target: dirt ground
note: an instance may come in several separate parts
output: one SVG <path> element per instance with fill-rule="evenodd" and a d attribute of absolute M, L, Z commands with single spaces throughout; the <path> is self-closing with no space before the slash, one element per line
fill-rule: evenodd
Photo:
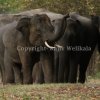
<path fill-rule="evenodd" d="M 100 100 L 100 79 L 90 79 L 84 84 L 66 84 L 68 83 L 61 84 L 42 84 L 40 85 L 41 84 L 25 85 L 2 85 L 1 83 L 0 88 L 0 100 Z"/>

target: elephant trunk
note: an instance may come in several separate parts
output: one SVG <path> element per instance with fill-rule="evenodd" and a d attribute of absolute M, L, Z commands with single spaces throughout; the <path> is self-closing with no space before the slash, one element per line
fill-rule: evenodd
<path fill-rule="evenodd" d="M 64 33 L 66 26 L 66 19 L 68 16 L 69 15 L 65 15 L 62 19 L 60 27 L 59 26 L 58 31 L 54 32 L 55 33 L 51 35 L 50 33 L 50 37 L 49 35 L 48 40 L 50 42 L 56 42 L 57 41 L 61 38 Z"/>

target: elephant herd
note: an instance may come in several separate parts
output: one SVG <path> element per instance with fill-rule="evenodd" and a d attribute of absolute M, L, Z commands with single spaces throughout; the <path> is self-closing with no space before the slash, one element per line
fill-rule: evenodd
<path fill-rule="evenodd" d="M 86 71 L 91 57 L 96 46 L 98 46 L 98 51 L 100 51 L 100 17 L 94 15 L 89 17 L 85 17 L 78 14 L 74 12 L 64 15 L 55 13 L 42 9 L 35 9 L 37 10 L 33 10 L 20 13 L 16 14 L 6 14 L 0 15 L 0 67 L 2 82 L 4 84 L 10 83 L 21 84 L 43 83 L 74 83 L 78 82 L 80 83 L 84 83 L 86 79 Z"/>

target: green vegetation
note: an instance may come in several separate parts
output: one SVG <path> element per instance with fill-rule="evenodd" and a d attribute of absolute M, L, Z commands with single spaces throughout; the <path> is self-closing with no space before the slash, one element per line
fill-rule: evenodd
<path fill-rule="evenodd" d="M 89 80 L 91 81 L 85 84 L 46 84 L 38 85 L 40 84 L 28 85 L 10 85 L 0 86 L 0 100 L 99 100 L 100 98 L 100 81 L 98 84 L 98 80 L 91 80 L 93 81 Z M 93 83 L 94 81 L 94 84 L 91 84 L 91 82 Z"/>
<path fill-rule="evenodd" d="M 25 8 L 29 6 L 29 2 L 32 0 L 0 0 L 0 11 L 1 13 L 5 13 L 9 12 L 10 13 L 21 11 L 25 9 Z"/>
<path fill-rule="evenodd" d="M 99 78 L 100 80 L 100 72 L 97 72 L 94 76 L 95 78 Z"/>
<path fill-rule="evenodd" d="M 76 11 L 82 14 L 100 14 L 100 0 L 0 0 L 0 11 L 1 13 L 14 12 L 22 11 L 28 9 L 26 10 L 30 9 L 43 8 L 45 8 L 49 10 L 61 13 L 67 13 L 71 11 Z"/>

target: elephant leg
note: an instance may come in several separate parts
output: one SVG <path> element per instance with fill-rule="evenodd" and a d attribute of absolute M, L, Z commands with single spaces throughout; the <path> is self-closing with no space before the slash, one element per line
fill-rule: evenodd
<path fill-rule="evenodd" d="M 32 77 L 32 71 L 31 73 L 32 69 L 32 67 L 31 69 L 29 65 L 28 67 L 23 67 L 23 84 L 32 84 L 32 80 L 33 82 Z"/>
<path fill-rule="evenodd" d="M 57 52 L 55 52 L 54 57 L 54 77 L 53 75 L 54 80 L 53 78 L 54 83 L 57 83 L 58 81 L 58 75 L 59 63 L 59 53 Z"/>
<path fill-rule="evenodd" d="M 53 82 L 53 77 L 52 74 L 53 76 L 52 69 L 49 67 L 53 66 L 50 64 L 52 63 L 47 60 L 46 59 L 42 65 L 44 75 L 44 79 L 45 83 L 49 83 Z"/>
<path fill-rule="evenodd" d="M 4 82 L 3 81 L 2 69 L 0 65 L 0 67 L 0 82 Z"/>
<path fill-rule="evenodd" d="M 80 64 L 79 69 L 79 77 L 78 82 L 80 83 L 84 83 L 86 78 L 86 74 L 87 66 L 86 64 Z"/>
<path fill-rule="evenodd" d="M 78 82 L 80 83 L 84 83 L 86 79 L 86 71 L 91 57 L 91 54 L 86 54 L 84 58 L 84 56 L 80 58 L 82 59 L 81 60 L 79 68 L 79 77 Z"/>
<path fill-rule="evenodd" d="M 8 53 L 7 52 L 6 50 L 4 55 L 4 59 L 5 73 L 5 84 L 8 83 L 14 83 L 15 78 L 14 77 L 13 64 L 13 63 Z"/>
<path fill-rule="evenodd" d="M 64 75 L 64 82 L 68 83 L 66 82 L 68 82 L 69 74 L 69 59 L 67 55 L 66 61 L 66 65 Z"/>
<path fill-rule="evenodd" d="M 36 77 L 38 69 L 38 63 L 36 63 L 33 68 L 32 74 L 33 82 L 34 84 L 36 80 Z"/>
<path fill-rule="evenodd" d="M 1 69 L 1 75 L 3 84 L 5 84 L 5 75 L 4 64 L 0 65 L 2 66 Z"/>
<path fill-rule="evenodd" d="M 44 77 L 42 68 L 42 64 L 39 62 L 37 63 L 36 63 L 33 69 L 33 73 L 32 74 L 33 78 L 33 82 L 36 83 L 40 83 L 40 84 L 44 83 Z"/>
<path fill-rule="evenodd" d="M 32 74 L 33 67 L 34 63 L 33 65 L 33 58 L 34 60 L 33 56 L 35 56 L 30 52 L 25 52 L 19 51 L 19 55 L 21 60 L 22 65 L 23 79 L 23 84 L 32 84 L 33 83 Z"/>
<path fill-rule="evenodd" d="M 15 82 L 16 83 L 21 84 L 23 82 L 22 79 L 23 75 L 22 77 L 21 66 L 20 64 L 14 64 L 13 71 L 14 69 Z"/>
<path fill-rule="evenodd" d="M 4 60 L 3 62 L 1 58 L 0 65 L 1 77 L 1 82 L 5 83 L 5 71 L 4 64 Z"/>
<path fill-rule="evenodd" d="M 0 82 L 3 82 L 3 72 L 0 64 Z"/>
<path fill-rule="evenodd" d="M 49 52 L 44 52 L 46 53 L 42 53 L 41 56 L 42 67 L 44 75 L 44 79 L 45 83 L 49 83 L 53 82 L 53 59 L 52 55 L 53 56 L 51 51 L 51 53 Z"/>
<path fill-rule="evenodd" d="M 59 64 L 58 77 L 58 81 L 59 83 L 63 83 L 64 81 L 64 75 L 66 64 L 66 55 L 65 51 L 63 51 L 59 53 Z"/>
<path fill-rule="evenodd" d="M 42 68 L 42 64 L 40 62 L 38 66 L 39 66 L 38 74 L 37 72 L 36 79 L 36 83 L 40 83 L 40 84 L 44 83 L 44 77 Z"/>
<path fill-rule="evenodd" d="M 72 56 L 70 59 L 70 63 L 69 76 L 68 82 L 71 83 L 76 83 L 77 81 L 77 77 L 78 65 L 78 58 L 76 56 Z"/>

